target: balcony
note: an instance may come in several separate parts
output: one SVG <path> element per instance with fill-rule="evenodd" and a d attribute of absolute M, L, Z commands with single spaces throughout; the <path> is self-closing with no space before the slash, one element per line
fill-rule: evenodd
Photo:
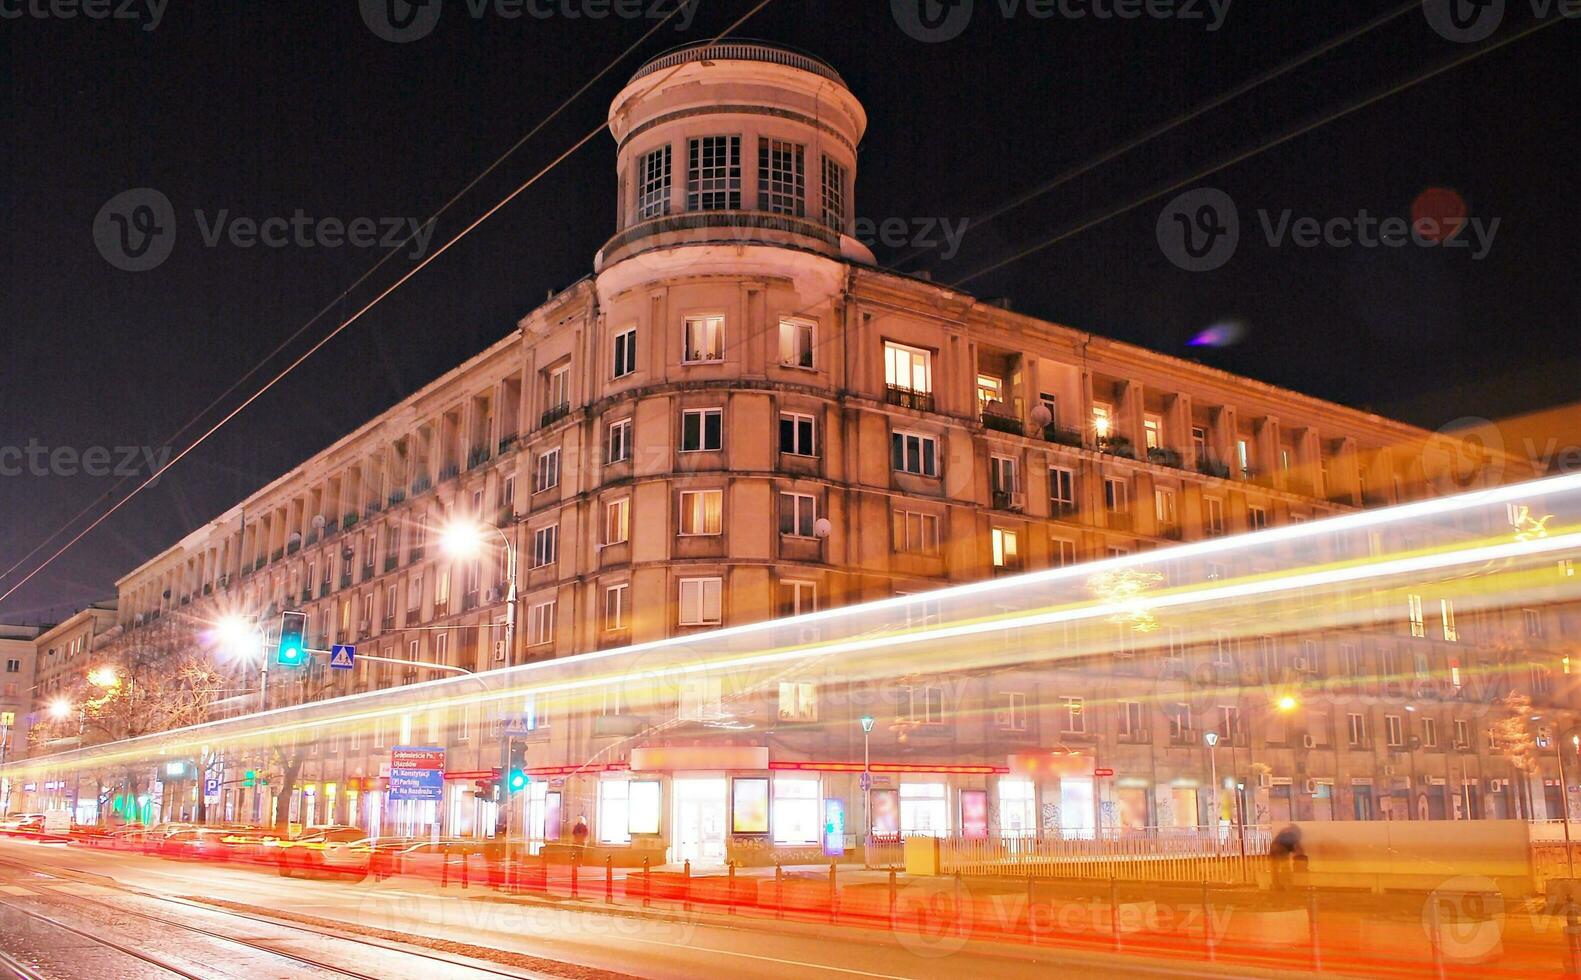
<path fill-rule="evenodd" d="M 474 469 L 483 465 L 489 461 L 492 457 L 489 447 L 485 446 L 478 446 L 471 450 L 468 455 L 468 469 Z"/>
<path fill-rule="evenodd" d="M 383 502 L 378 500 L 368 502 L 365 506 L 362 517 L 366 520 L 381 512 L 383 508 Z"/>
<path fill-rule="evenodd" d="M 304 543 L 307 547 L 316 544 L 320 535 L 319 531 L 315 528 L 308 533 L 305 539 Z"/>
<path fill-rule="evenodd" d="M 360 515 L 355 512 L 349 512 L 343 516 L 341 526 L 342 530 L 349 530 L 355 526 L 359 521 Z"/>
<path fill-rule="evenodd" d="M 1147 460 L 1151 463 L 1178 469 L 1183 467 L 1183 458 L 1178 451 L 1161 447 L 1150 447 L 1147 451 Z"/>
<path fill-rule="evenodd" d="M 395 617 L 392 615 L 386 615 L 381 621 L 381 632 L 389 632 L 395 630 Z"/>
<path fill-rule="evenodd" d="M 415 564 L 421 561 L 424 556 L 424 549 L 420 547 L 413 547 L 410 552 L 408 560 L 409 564 Z"/>
<path fill-rule="evenodd" d="M 562 403 L 548 409 L 542 413 L 540 421 L 540 428 L 547 427 L 571 414 L 569 403 Z"/>
<path fill-rule="evenodd" d="M 1019 419 L 1003 414 L 991 412 L 984 412 L 981 416 L 982 423 L 986 429 L 997 431 L 1019 436 L 1024 435 L 1024 425 Z"/>
<path fill-rule="evenodd" d="M 935 399 L 932 393 L 894 385 L 888 385 L 886 389 L 886 403 L 891 405 L 923 412 L 935 412 Z"/>
<path fill-rule="evenodd" d="M 386 573 L 393 571 L 398 567 L 398 556 L 393 554 L 386 556 L 383 566 L 383 571 Z"/>
<path fill-rule="evenodd" d="M 1130 531 L 1134 525 L 1132 513 L 1125 511 L 1115 511 L 1111 510 L 1106 512 L 1106 525 L 1109 529 Z"/>
<path fill-rule="evenodd" d="M 325 581 L 320 584 L 319 593 L 319 598 L 324 598 L 328 597 L 331 591 L 331 584 L 329 581 Z"/>
<path fill-rule="evenodd" d="M 390 496 L 386 499 L 385 503 L 392 507 L 406 499 L 406 490 L 397 489 L 390 491 Z"/>
<path fill-rule="evenodd" d="M 313 597 L 311 586 L 301 591 L 300 598 L 300 603 L 305 604 L 311 601 Z"/>
<path fill-rule="evenodd" d="M 1161 522 L 1158 527 L 1158 536 L 1169 540 L 1180 541 L 1183 537 L 1183 531 L 1181 526 L 1177 523 L 1165 523 Z"/>
<path fill-rule="evenodd" d="M 280 561 L 284 557 L 285 553 L 284 548 L 276 549 L 271 553 L 270 560 L 272 562 Z"/>
<path fill-rule="evenodd" d="M 1050 505 L 1051 517 L 1058 519 L 1074 519 L 1079 513 L 1079 507 L 1074 501 L 1063 501 L 1053 500 Z"/>
<path fill-rule="evenodd" d="M 436 599 L 433 606 L 433 616 L 437 618 L 448 615 L 449 609 L 449 605 L 448 598 L 442 600 Z"/>
<path fill-rule="evenodd" d="M 454 479 L 459 476 L 460 470 L 459 466 L 454 463 L 447 463 L 439 470 L 439 482 L 445 482 Z"/>
<path fill-rule="evenodd" d="M 1205 456 L 1198 460 L 1197 469 L 1202 474 L 1222 479 L 1228 479 L 1230 475 L 1230 467 L 1222 461 Z"/>
<path fill-rule="evenodd" d="M 1135 459 L 1135 452 L 1131 441 L 1123 436 L 1100 436 L 1097 441 L 1097 447 L 1100 452 L 1119 457 L 1131 459 Z"/>
<path fill-rule="evenodd" d="M 1084 440 L 1080 431 L 1061 428 L 1052 424 L 1044 427 L 1043 432 L 1043 438 L 1047 441 L 1074 448 L 1084 448 Z"/>
<path fill-rule="evenodd" d="M 512 433 L 501 437 L 498 444 L 498 455 L 502 456 L 514 449 L 519 441 L 519 435 Z"/>
<path fill-rule="evenodd" d="M 349 588 L 352 584 L 352 575 L 348 572 L 341 575 L 339 582 L 339 588 L 344 589 Z"/>
<path fill-rule="evenodd" d="M 462 611 L 467 612 L 478 608 L 479 602 L 479 593 L 476 589 L 463 594 Z"/>
<path fill-rule="evenodd" d="M 432 482 L 428 476 L 424 475 L 416 478 L 411 487 L 411 495 L 416 496 L 429 490 L 432 486 Z"/>
<path fill-rule="evenodd" d="M 501 528 L 507 528 L 515 523 L 515 514 L 513 505 L 508 505 L 501 507 L 496 517 L 495 526 Z"/>

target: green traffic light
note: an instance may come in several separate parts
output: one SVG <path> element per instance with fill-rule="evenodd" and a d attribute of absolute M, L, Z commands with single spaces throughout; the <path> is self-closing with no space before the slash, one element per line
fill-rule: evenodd
<path fill-rule="evenodd" d="M 511 791 L 514 792 L 520 791 L 526 788 L 529 782 L 527 775 L 524 771 L 519 769 L 511 771 L 508 784 Z"/>

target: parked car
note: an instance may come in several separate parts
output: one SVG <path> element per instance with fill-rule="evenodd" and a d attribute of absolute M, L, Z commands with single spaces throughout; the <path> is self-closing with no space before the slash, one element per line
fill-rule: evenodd
<path fill-rule="evenodd" d="M 355 875 L 359 879 L 368 873 L 368 861 L 352 847 L 368 839 L 366 832 L 360 828 L 345 826 L 310 827 L 292 839 L 268 842 L 276 852 L 280 875 L 287 877 L 318 872 L 330 872 Z"/>
<path fill-rule="evenodd" d="M 224 843 L 225 830 L 217 828 L 201 828 L 197 829 L 179 830 L 164 837 L 159 841 L 157 854 L 170 858 L 221 861 L 230 859 L 230 854 Z"/>

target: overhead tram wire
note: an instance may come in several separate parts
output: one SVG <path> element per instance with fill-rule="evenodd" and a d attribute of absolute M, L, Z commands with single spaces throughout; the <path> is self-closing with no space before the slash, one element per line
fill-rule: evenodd
<path fill-rule="evenodd" d="M 331 341 L 439 257 L 553 170 L 561 163 L 605 131 L 607 125 L 601 122 L 490 208 L 334 328 L 186 447 L 169 459 L 146 479 L 53 553 L 25 576 L 0 594 L 0 602 L 4 601 L 125 505 L 154 483 L 179 462 Z M 774 1 L 760 0 L 750 10 L 704 44 L 717 44 Z M 682 63 L 655 77 L 649 91 L 661 84 L 686 66 Z M 330 307 L 341 302 L 338 297 Z"/>
<path fill-rule="evenodd" d="M 1332 38 L 1273 68 L 1135 137 L 1076 166 L 1006 202 L 984 216 L 970 220 L 966 234 L 986 224 L 1154 140 L 1271 82 L 1420 7 L 1420 0 L 1408 0 L 1404 4 L 1366 23 Z M 893 265 L 896 269 L 931 250 L 930 246 L 921 246 L 895 260 Z"/>
<path fill-rule="evenodd" d="M 1399 82 L 1336 111 L 1313 120 L 1277 137 L 1232 155 L 1185 178 L 1144 194 L 1098 216 L 1080 223 L 1036 244 L 947 284 L 951 288 L 959 288 L 964 284 L 1047 248 L 1223 170 L 1252 158 L 1411 88 L 1451 70 L 1563 21 L 1562 17 L 1553 17 L 1530 25 L 1412 77 Z"/>
<path fill-rule="evenodd" d="M 164 445 L 173 443 L 210 413 L 266 365 L 271 362 L 340 304 L 416 237 L 417 231 L 432 225 L 460 200 L 590 89 L 649 40 L 684 9 L 680 4 L 567 98 L 438 208 L 415 230 L 389 250 L 360 276 L 257 362 L 173 433 L 163 440 Z M 0 574 L 0 583 L 122 487 L 132 480 L 133 476 L 126 476 L 83 508 Z"/>

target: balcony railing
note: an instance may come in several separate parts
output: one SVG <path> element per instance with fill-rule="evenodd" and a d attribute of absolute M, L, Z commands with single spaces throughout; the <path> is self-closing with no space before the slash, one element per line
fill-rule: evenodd
<path fill-rule="evenodd" d="M 428 476 L 424 475 L 415 479 L 411 488 L 411 495 L 416 496 L 429 490 L 432 486 L 432 482 Z"/>
<path fill-rule="evenodd" d="M 985 428 L 996 431 L 1017 435 L 1023 435 L 1025 430 L 1021 420 L 1007 415 L 990 412 L 986 412 L 981 415 L 981 420 Z"/>
<path fill-rule="evenodd" d="M 1230 478 L 1230 469 L 1227 464 L 1219 460 L 1206 456 L 1199 459 L 1197 465 L 1197 470 L 1205 475 L 1226 479 Z"/>
<path fill-rule="evenodd" d="M 562 403 L 548 409 L 542 413 L 540 421 L 540 427 L 546 427 L 563 418 L 567 417 L 570 413 L 570 407 L 569 403 Z"/>
<path fill-rule="evenodd" d="M 926 412 L 935 412 L 935 398 L 931 392 L 925 392 L 901 386 L 888 385 L 886 389 L 886 402 L 891 405 Z"/>
<path fill-rule="evenodd" d="M 460 469 L 458 465 L 454 463 L 448 463 L 441 468 L 439 472 L 439 481 L 444 482 L 455 478 L 459 475 Z"/>
<path fill-rule="evenodd" d="M 386 555 L 383 566 L 383 571 L 386 573 L 393 571 L 398 567 L 398 555 Z"/>
<path fill-rule="evenodd" d="M 1134 448 L 1130 440 L 1123 436 L 1100 436 L 1097 441 L 1097 447 L 1100 452 L 1125 458 L 1135 458 Z"/>
<path fill-rule="evenodd" d="M 1182 539 L 1183 535 L 1182 527 L 1177 523 L 1160 523 L 1158 530 L 1158 535 L 1163 538 L 1178 541 Z"/>
<path fill-rule="evenodd" d="M 401 503 L 406 499 L 407 493 L 405 489 L 398 488 L 392 491 L 389 495 L 387 499 L 388 506 L 393 507 Z"/>
<path fill-rule="evenodd" d="M 1082 448 L 1085 443 L 1081 433 L 1077 430 L 1065 429 L 1051 424 L 1043 428 L 1043 437 L 1046 441 L 1075 448 Z"/>
<path fill-rule="evenodd" d="M 1149 462 L 1174 468 L 1181 468 L 1183 464 L 1182 456 L 1178 451 L 1162 447 L 1150 447 L 1147 451 L 1147 458 Z"/>
<path fill-rule="evenodd" d="M 511 433 L 501 437 L 498 444 L 498 454 L 502 456 L 516 447 L 519 437 L 516 433 Z"/>
<path fill-rule="evenodd" d="M 474 469 L 488 462 L 491 458 L 491 453 L 489 447 L 485 446 L 478 446 L 470 451 L 468 457 L 468 469 Z"/>

